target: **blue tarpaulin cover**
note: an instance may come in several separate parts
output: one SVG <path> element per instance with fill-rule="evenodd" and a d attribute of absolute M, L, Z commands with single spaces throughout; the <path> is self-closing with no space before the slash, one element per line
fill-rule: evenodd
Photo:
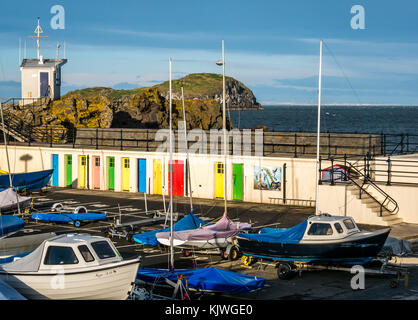
<path fill-rule="evenodd" d="M 307 224 L 307 219 L 301 223 L 291 228 L 284 229 L 276 228 L 265 228 L 261 229 L 260 233 L 256 234 L 246 233 L 240 233 L 239 235 L 240 237 L 263 242 L 284 243 L 299 243 L 303 236 L 305 232 Z"/>
<path fill-rule="evenodd" d="M 31 219 L 50 222 L 66 222 L 83 221 L 87 221 L 106 220 L 106 213 L 41 213 L 39 214 L 35 214 L 31 215 Z"/>
<path fill-rule="evenodd" d="M 0 237 L 2 237 L 14 232 L 16 232 L 24 228 L 25 221 L 16 216 L 8 215 L 0 215 Z"/>
<path fill-rule="evenodd" d="M 184 217 L 173 225 L 173 230 L 178 231 L 189 230 L 198 228 L 201 226 L 205 225 L 205 222 L 193 214 L 193 210 L 188 215 Z M 145 245 L 155 246 L 159 244 L 155 235 L 160 232 L 165 232 L 170 231 L 170 227 L 165 229 L 161 229 L 142 233 L 136 234 L 133 236 L 133 240 L 138 243 Z"/>
<path fill-rule="evenodd" d="M 19 191 L 25 189 L 29 191 L 35 191 L 39 190 L 43 188 L 47 185 L 51 178 L 54 169 L 47 169 L 49 170 L 37 171 L 38 172 L 19 173 L 11 174 L 13 189 Z M 8 174 L 2 174 L 0 177 L 0 191 L 6 189 L 10 187 L 10 182 Z"/>
<path fill-rule="evenodd" d="M 165 269 L 143 268 L 138 268 L 137 279 L 144 281 L 151 284 L 166 284 L 164 277 L 176 283 L 178 274 L 184 275 L 187 281 L 187 288 L 202 291 L 212 291 L 228 293 L 244 293 L 253 291 L 264 287 L 265 283 L 265 279 L 263 278 L 238 273 L 216 268 L 208 268 L 188 269 L 169 271 Z"/>

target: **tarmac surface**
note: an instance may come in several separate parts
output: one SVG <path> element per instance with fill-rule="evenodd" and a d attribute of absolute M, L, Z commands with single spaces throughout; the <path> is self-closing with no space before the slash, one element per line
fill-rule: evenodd
<path fill-rule="evenodd" d="M 402 275 L 366 275 L 363 290 L 353 290 L 351 284 L 354 275 L 349 270 L 343 271 L 320 270 L 308 271 L 304 270 L 289 280 L 278 280 L 277 269 L 268 261 L 257 262 L 248 266 L 243 265 L 240 259 L 233 261 L 222 259 L 219 253 L 203 254 L 194 252 L 186 257 L 180 249 L 175 252 L 175 268 L 187 268 L 215 266 L 229 270 L 265 278 L 267 283 L 263 289 L 249 294 L 225 295 L 210 295 L 201 299 L 273 300 L 277 299 L 290 300 L 381 300 L 379 299 L 404 300 L 418 299 L 418 250 L 412 256 L 396 260 L 408 273 L 407 279 Z M 49 210 L 54 203 L 60 202 L 71 211 L 82 205 L 90 212 L 106 212 L 108 220 L 82 224 L 78 229 L 69 223 L 48 223 L 32 221 L 29 215 L 25 216 L 26 224 L 23 234 L 75 232 L 106 236 L 109 227 L 117 218 L 123 223 L 135 222 L 153 217 L 156 211 L 164 214 L 164 205 L 162 196 L 146 195 L 146 202 L 143 194 L 119 192 L 53 188 L 42 194 L 37 193 L 33 194 L 33 205 L 36 210 Z M 284 228 L 294 226 L 314 214 L 314 207 L 304 207 L 238 202 L 228 202 L 228 218 L 242 222 L 251 222 L 255 228 L 267 226 Z M 141 267 L 169 268 L 169 248 L 160 246 L 156 247 L 149 247 L 132 242 L 129 237 L 123 235 L 110 237 L 122 256 L 128 258 L 142 256 Z M 224 209 L 224 200 L 193 199 L 194 212 L 200 218 L 209 221 L 222 216 Z M 411 240 L 418 238 L 418 225 L 401 224 L 393 227 L 390 236 Z M 190 203 L 187 197 L 182 198 L 174 197 L 173 212 L 185 215 L 190 212 Z M 165 223 L 161 223 L 145 226 L 132 232 L 137 233 L 163 228 Z M 359 225 L 361 229 L 372 231 L 385 228 L 381 226 Z M 165 197 L 165 207 L 168 208 L 169 198 Z"/>

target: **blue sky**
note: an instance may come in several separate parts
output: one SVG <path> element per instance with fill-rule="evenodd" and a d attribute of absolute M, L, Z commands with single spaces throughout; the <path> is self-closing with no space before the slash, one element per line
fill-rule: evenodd
<path fill-rule="evenodd" d="M 327 0 L 261 1 L 217 1 L 184 0 L 178 1 L 111 1 L 107 0 L 71 1 L 1 1 L 0 40 L 1 83 L 0 95 L 19 95 L 19 37 L 23 48 L 26 40 L 27 58 L 36 57 L 35 42 L 29 38 L 35 28 L 36 18 L 40 17 L 46 39 L 41 39 L 41 54 L 45 57 L 55 57 L 57 42 L 66 44 L 66 56 L 70 61 L 63 67 L 63 91 L 94 86 L 129 88 L 148 86 L 168 80 L 168 58 L 172 57 L 174 78 L 197 72 L 222 73 L 215 62 L 221 58 L 221 40 L 225 39 L 226 73 L 241 81 L 251 89 L 262 104 L 283 103 L 317 103 L 319 39 L 324 39 L 323 76 L 323 103 L 418 104 L 418 2 L 402 0 L 396 2 L 383 0 L 365 1 Z M 349 12 L 353 5 L 362 5 L 365 10 L 365 30 L 352 30 L 350 22 L 354 14 Z M 51 6 L 59 4 L 65 8 L 65 29 L 52 29 L 50 23 L 53 16 L 50 12 Z"/>

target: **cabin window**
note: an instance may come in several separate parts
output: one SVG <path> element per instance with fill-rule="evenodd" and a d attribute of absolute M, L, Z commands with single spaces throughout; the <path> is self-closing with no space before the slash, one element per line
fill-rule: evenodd
<path fill-rule="evenodd" d="M 330 224 L 324 223 L 313 223 L 310 228 L 308 232 L 308 235 L 332 235 L 333 233 L 332 229 Z"/>
<path fill-rule="evenodd" d="M 346 226 L 348 230 L 356 228 L 355 227 L 355 225 L 351 219 L 346 219 L 344 220 L 343 221 L 344 225 Z"/>
<path fill-rule="evenodd" d="M 86 263 L 87 262 L 91 262 L 95 260 L 92 254 L 86 245 L 80 245 L 82 246 L 78 246 L 78 248 Z"/>
<path fill-rule="evenodd" d="M 336 230 L 337 230 L 338 233 L 343 233 L 343 229 L 339 223 L 335 223 L 334 225 Z"/>
<path fill-rule="evenodd" d="M 91 244 L 96 253 L 100 259 L 105 259 L 109 258 L 114 257 L 116 256 L 114 251 L 113 251 L 111 247 L 107 241 L 96 241 L 98 242 L 94 242 Z"/>
<path fill-rule="evenodd" d="M 45 265 L 57 265 L 78 264 L 78 261 L 79 262 L 72 248 L 71 247 L 53 246 L 49 246 L 46 255 L 44 262 Z"/>

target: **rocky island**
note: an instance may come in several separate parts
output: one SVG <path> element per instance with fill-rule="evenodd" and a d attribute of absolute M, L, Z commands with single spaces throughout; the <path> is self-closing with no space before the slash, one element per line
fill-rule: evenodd
<path fill-rule="evenodd" d="M 14 105 L 9 105 L 6 110 L 9 114 L 26 123 L 30 123 L 34 128 L 49 126 L 59 127 L 68 129 L 88 127 L 93 128 L 140 128 L 157 129 L 169 127 L 169 118 L 168 81 L 151 87 L 126 90 L 119 90 L 103 87 L 96 87 L 77 90 L 69 92 L 59 100 L 44 99 L 35 104 L 22 106 Z M 205 130 L 222 128 L 222 75 L 202 73 L 199 74 L 190 74 L 180 79 L 172 81 L 173 113 L 173 128 L 176 129 L 178 125 L 178 120 L 182 120 L 181 86 L 184 86 L 187 129 L 200 128 Z M 243 108 L 260 109 L 261 105 L 257 101 L 250 89 L 234 78 L 226 77 L 226 98 L 227 108 L 239 106 Z M 233 127 L 228 120 L 227 127 Z"/>

